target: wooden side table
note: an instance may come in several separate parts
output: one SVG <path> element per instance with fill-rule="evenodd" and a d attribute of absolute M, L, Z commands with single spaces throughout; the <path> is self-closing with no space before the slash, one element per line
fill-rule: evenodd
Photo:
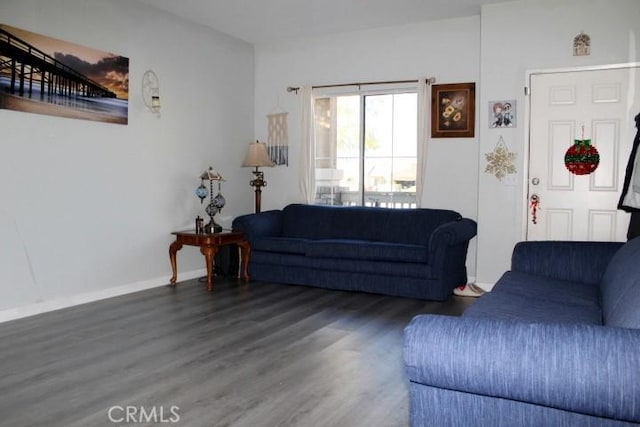
<path fill-rule="evenodd" d="M 169 250 L 170 260 L 173 274 L 170 280 L 171 285 L 175 285 L 177 278 L 177 264 L 176 255 L 183 245 L 198 246 L 201 252 L 205 257 L 207 273 L 207 290 L 212 292 L 214 277 L 214 258 L 220 246 L 231 244 L 237 244 L 241 251 L 241 276 L 245 281 L 249 282 L 248 265 L 250 257 L 250 246 L 243 233 L 241 232 L 224 231 L 219 233 L 209 234 L 192 231 L 180 231 L 171 233 L 176 236 L 176 240 L 170 245 Z"/>

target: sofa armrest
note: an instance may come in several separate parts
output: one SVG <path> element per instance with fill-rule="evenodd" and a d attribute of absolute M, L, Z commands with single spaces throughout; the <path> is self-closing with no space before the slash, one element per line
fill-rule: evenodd
<path fill-rule="evenodd" d="M 623 243 L 619 242 L 588 242 L 566 241 L 528 241 L 517 243 L 513 252 L 510 270 L 551 278 L 591 284 L 599 284 L 610 260 Z"/>
<path fill-rule="evenodd" d="M 433 232 L 429 238 L 429 251 L 434 251 L 440 246 L 444 245 L 449 246 L 453 246 L 461 243 L 468 242 L 475 236 L 478 231 L 478 225 L 474 220 L 467 218 L 461 218 L 456 221 L 451 221 L 438 226 Z"/>
<path fill-rule="evenodd" d="M 278 210 L 271 210 L 258 213 L 245 215 L 237 217 L 233 220 L 232 227 L 233 231 L 241 231 L 245 233 L 247 239 L 250 243 L 261 237 L 276 237 L 281 235 L 282 231 L 282 211 Z"/>
<path fill-rule="evenodd" d="M 460 218 L 460 220 L 448 222 L 437 227 L 433 232 L 429 239 L 429 251 L 432 253 L 445 246 L 454 246 L 463 243 L 467 243 L 477 234 L 477 225 L 475 221 L 467 218 Z"/>
<path fill-rule="evenodd" d="M 549 323 L 534 324 L 519 322 L 433 315 L 422 315 L 414 318 L 405 329 L 404 346 L 404 362 L 410 381 L 434 387 L 524 402 L 586 414 L 635 422 L 640 422 L 640 360 L 637 355 L 640 344 L 640 330 L 599 326 Z"/>
<path fill-rule="evenodd" d="M 465 265 L 469 241 L 476 235 L 477 229 L 477 225 L 475 221 L 467 218 L 460 218 L 459 220 L 448 222 L 437 227 L 430 236 L 428 246 L 429 258 L 428 263 L 432 270 L 432 274 L 436 277 L 441 277 L 462 270 L 465 276 L 462 280 L 466 280 L 466 270 Z M 463 285 L 466 282 L 459 282 L 453 286 Z"/>

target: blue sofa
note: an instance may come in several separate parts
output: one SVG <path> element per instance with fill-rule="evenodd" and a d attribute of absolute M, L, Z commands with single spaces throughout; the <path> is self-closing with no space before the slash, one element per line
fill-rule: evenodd
<path fill-rule="evenodd" d="M 398 209 L 291 204 L 282 209 L 241 216 L 234 219 L 233 230 L 245 232 L 251 248 L 249 271 L 251 278 L 260 281 L 317 286 L 334 289 L 359 291 L 434 300 L 446 300 L 455 287 L 466 283 L 467 277 L 465 264 L 469 241 L 476 235 L 476 223 L 451 210 L 425 209 Z"/>
<path fill-rule="evenodd" d="M 410 417 L 412 426 L 488 426 L 492 427 L 535 426 L 640 426 L 640 237 L 625 244 L 604 242 L 523 242 L 516 245 L 512 257 L 512 269 L 502 276 L 492 291 L 479 298 L 461 317 L 422 315 L 415 317 L 405 329 L 404 355 L 406 371 L 410 381 Z"/>

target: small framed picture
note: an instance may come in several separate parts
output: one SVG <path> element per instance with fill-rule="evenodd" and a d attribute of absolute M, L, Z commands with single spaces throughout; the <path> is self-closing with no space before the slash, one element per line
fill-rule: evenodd
<path fill-rule="evenodd" d="M 502 101 L 489 101 L 489 128 L 515 128 L 517 125 L 516 100 L 506 100 Z"/>
<path fill-rule="evenodd" d="M 431 134 L 432 138 L 447 138 L 474 137 L 475 119 L 475 83 L 462 83 L 460 84 L 451 84 L 433 85 L 432 90 L 432 113 Z"/>

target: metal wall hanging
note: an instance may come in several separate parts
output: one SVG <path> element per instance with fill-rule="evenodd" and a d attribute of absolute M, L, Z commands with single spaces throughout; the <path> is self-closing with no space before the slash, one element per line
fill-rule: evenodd
<path fill-rule="evenodd" d="M 152 70 L 148 70 L 143 74 L 142 85 L 142 91 L 143 101 L 149 110 L 158 116 L 160 115 L 160 111 L 161 105 L 160 101 L 159 80 L 156 74 Z"/>
<path fill-rule="evenodd" d="M 506 145 L 502 136 L 501 135 L 493 151 L 489 153 L 485 153 L 485 157 L 488 163 L 485 169 L 485 173 L 489 173 L 495 176 L 501 183 L 507 174 L 514 174 L 517 172 L 515 164 L 516 153 L 510 151 Z"/>

